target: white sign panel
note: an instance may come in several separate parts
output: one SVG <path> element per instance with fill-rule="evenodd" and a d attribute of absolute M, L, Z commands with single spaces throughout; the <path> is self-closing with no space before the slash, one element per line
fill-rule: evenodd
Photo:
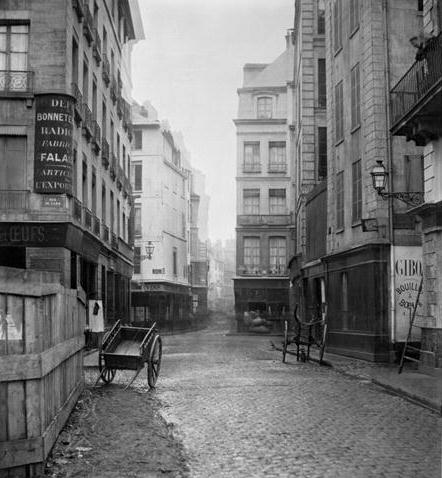
<path fill-rule="evenodd" d="M 397 342 L 403 342 L 407 337 L 411 316 L 417 297 L 423 271 L 422 258 L 422 247 L 418 246 L 396 246 L 394 249 L 394 291 L 395 309 L 394 340 Z M 423 314 L 423 293 L 421 293 L 416 311 L 416 317 Z M 420 330 L 414 326 L 412 339 L 420 340 Z"/>

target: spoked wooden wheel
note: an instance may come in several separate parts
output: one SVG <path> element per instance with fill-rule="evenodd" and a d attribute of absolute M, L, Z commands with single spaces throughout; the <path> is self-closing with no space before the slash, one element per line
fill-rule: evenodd
<path fill-rule="evenodd" d="M 114 378 L 116 373 L 116 369 L 107 368 L 104 363 L 103 357 L 100 354 L 99 359 L 99 365 L 100 377 L 103 381 L 103 382 L 107 384 L 111 383 Z"/>
<path fill-rule="evenodd" d="M 156 335 L 153 340 L 150 350 L 147 365 L 147 376 L 149 387 L 154 388 L 157 381 L 160 370 L 162 353 L 162 341 L 160 336 Z"/>
<path fill-rule="evenodd" d="M 325 350 L 326 337 L 327 331 L 327 324 L 324 324 L 322 335 L 322 341 L 320 346 L 319 355 L 319 364 L 322 364 L 324 354 Z"/>
<path fill-rule="evenodd" d="M 284 336 L 282 354 L 282 362 L 284 363 L 286 362 L 286 358 L 288 343 L 288 321 L 286 320 L 284 320 Z"/>

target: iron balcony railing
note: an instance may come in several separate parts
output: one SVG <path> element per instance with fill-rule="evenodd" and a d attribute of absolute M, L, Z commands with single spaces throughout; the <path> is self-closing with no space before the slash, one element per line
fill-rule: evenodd
<path fill-rule="evenodd" d="M 100 237 L 100 221 L 98 217 L 94 214 L 93 217 L 93 232 L 96 236 Z"/>
<path fill-rule="evenodd" d="M 82 94 L 77 84 L 78 83 L 72 83 L 71 86 L 71 91 L 76 100 L 74 110 L 74 114 L 76 122 L 78 123 L 82 121 L 84 117 L 83 98 Z"/>
<path fill-rule="evenodd" d="M 30 197 L 30 192 L 25 190 L 0 190 L 0 211 L 7 211 L 28 210 L 30 203 L 29 199 Z"/>
<path fill-rule="evenodd" d="M 264 265 L 260 265 L 252 266 L 247 265 L 243 266 L 240 266 L 238 270 L 239 275 L 246 276 L 256 276 L 260 277 L 264 276 L 268 277 L 269 276 L 277 276 L 279 277 L 288 275 L 288 271 L 286 267 L 282 265 L 276 266 Z"/>
<path fill-rule="evenodd" d="M 104 138 L 103 137 L 102 144 L 102 149 L 101 153 L 102 161 L 102 165 L 106 168 L 104 169 L 108 169 L 109 165 L 109 145 L 108 141 Z"/>
<path fill-rule="evenodd" d="M 93 148 L 96 154 L 98 154 L 101 148 L 101 129 L 97 121 L 95 119 L 92 123 L 92 138 Z"/>
<path fill-rule="evenodd" d="M 261 173 L 261 165 L 259 164 L 255 164 L 257 165 L 244 165 L 243 168 L 243 173 Z"/>
<path fill-rule="evenodd" d="M 102 240 L 105 242 L 109 242 L 109 227 L 103 223 L 102 224 Z"/>
<path fill-rule="evenodd" d="M 289 225 L 291 222 L 291 214 L 272 214 L 266 215 L 252 214 L 246 215 L 237 215 L 237 223 L 239 226 L 256 225 Z"/>
<path fill-rule="evenodd" d="M 89 45 L 93 42 L 94 38 L 94 26 L 93 17 L 90 10 L 89 6 L 86 2 L 84 5 L 83 33 L 84 35 L 87 40 Z"/>
<path fill-rule="evenodd" d="M 72 213 L 75 220 L 81 223 L 82 219 L 82 204 L 77 198 L 73 198 L 72 207 Z"/>
<path fill-rule="evenodd" d="M 84 224 L 87 229 L 91 230 L 92 228 L 92 213 L 88 208 L 84 207 Z"/>
<path fill-rule="evenodd" d="M 121 119 L 122 119 L 124 111 L 123 102 L 124 101 L 122 97 L 120 95 L 117 99 L 116 108 L 118 117 Z"/>
<path fill-rule="evenodd" d="M 93 52 L 93 56 L 95 59 L 98 66 L 101 63 L 102 59 L 102 53 L 101 40 L 100 36 L 96 27 L 94 27 L 93 33 L 94 37 Z"/>
<path fill-rule="evenodd" d="M 268 168 L 268 173 L 274 173 L 285 174 L 287 171 L 287 166 L 285 165 L 269 165 Z"/>
<path fill-rule="evenodd" d="M 0 95 L 19 95 L 25 93 L 32 93 L 33 89 L 33 71 L 4 70 L 0 70 Z"/>
<path fill-rule="evenodd" d="M 391 116 L 393 126 L 397 123 L 415 107 L 418 102 L 439 85 L 442 83 L 442 33 L 437 36 L 428 40 L 422 51 L 418 55 L 420 56 L 393 88 L 390 93 L 391 101 Z"/>
<path fill-rule="evenodd" d="M 117 168 L 117 186 L 119 190 L 121 190 L 123 186 L 124 182 L 124 176 L 125 178 L 124 172 L 120 165 L 118 163 Z"/>
<path fill-rule="evenodd" d="M 72 5 L 77 15 L 79 21 L 83 21 L 82 20 L 84 16 L 84 1 L 82 0 L 72 0 Z"/>
<path fill-rule="evenodd" d="M 83 105 L 84 118 L 83 121 L 83 132 L 84 134 L 88 139 L 92 137 L 93 131 L 93 116 L 91 111 L 89 107 L 85 102 Z"/>
<path fill-rule="evenodd" d="M 110 82 L 111 77 L 110 74 L 110 63 L 108 57 L 106 53 L 103 54 L 102 63 L 102 76 L 104 83 L 108 86 Z"/>

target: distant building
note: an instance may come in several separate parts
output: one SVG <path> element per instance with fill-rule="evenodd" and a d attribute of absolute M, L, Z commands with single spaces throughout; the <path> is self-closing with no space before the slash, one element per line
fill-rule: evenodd
<path fill-rule="evenodd" d="M 157 111 L 147 102 L 143 105 L 133 105 L 134 135 L 133 152 L 131 164 L 134 195 L 135 241 L 134 272 L 132 284 L 132 302 L 133 320 L 137 322 L 155 322 L 164 327 L 171 327 L 188 318 L 191 310 L 191 298 L 189 256 L 189 226 L 188 219 L 190 203 L 190 171 L 185 167 L 182 155 L 182 151 L 167 122 L 159 121 Z"/>
<path fill-rule="evenodd" d="M 73 288 L 83 287 L 88 299 L 101 300 L 106 323 L 128 317 L 130 298 L 130 280 L 133 268 L 133 251 L 130 225 L 131 207 L 131 188 L 128 180 L 131 131 L 130 104 L 131 100 L 130 55 L 133 42 L 144 37 L 137 1 L 121 2 L 59 0 L 55 2 L 23 0 L 19 2 L 1 1 L 0 35 L 0 266 L 60 272 L 62 285 Z"/>
<path fill-rule="evenodd" d="M 208 212 L 209 198 L 205 191 L 205 176 L 198 170 L 192 169 L 190 176 L 191 185 L 190 196 L 190 263 L 191 277 L 192 301 L 192 310 L 194 314 L 203 317 L 207 316 L 208 308 L 208 276 L 209 260 L 207 244 L 208 218 Z"/>
<path fill-rule="evenodd" d="M 223 243 L 220 239 L 214 243 L 209 243 L 209 284 L 208 301 L 210 310 L 221 312 L 229 314 L 233 313 L 234 304 L 233 283 L 233 278 L 235 275 L 235 240 L 228 240 Z"/>
<path fill-rule="evenodd" d="M 289 31 L 286 50 L 271 64 L 246 64 L 243 69 L 244 75 L 242 87 L 238 89 L 239 104 L 237 117 L 234 121 L 237 131 L 237 179 L 236 275 L 234 279 L 235 305 L 239 329 L 243 326 L 244 312 L 255 311 L 269 318 L 277 319 L 289 312 L 289 280 L 287 266 L 288 258 L 293 255 L 292 218 L 290 211 L 292 190 L 291 179 L 293 173 L 288 158 L 288 144 L 287 107 L 288 83 L 293 79 L 293 47 Z"/>

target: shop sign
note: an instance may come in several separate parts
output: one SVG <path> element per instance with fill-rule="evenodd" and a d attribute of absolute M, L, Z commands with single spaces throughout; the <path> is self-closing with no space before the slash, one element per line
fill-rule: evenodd
<path fill-rule="evenodd" d="M 59 195 L 47 196 L 46 195 L 42 197 L 42 206 L 44 207 L 59 208 L 63 208 L 65 204 L 64 199 L 64 197 Z"/>
<path fill-rule="evenodd" d="M 0 245 L 7 246 L 21 246 L 58 245 L 62 246 L 65 241 L 65 236 L 66 226 L 63 224 L 14 223 L 13 223 L 0 223 Z"/>
<path fill-rule="evenodd" d="M 394 249 L 394 288 L 395 313 L 395 341 L 404 341 L 407 337 L 411 315 L 416 301 L 419 288 L 423 273 L 422 256 L 422 247 L 418 246 L 396 246 Z M 421 292 L 416 311 L 416 318 L 423 313 L 423 296 Z M 419 339 L 419 329 L 414 328 L 414 334 L 413 338 Z"/>
<path fill-rule="evenodd" d="M 73 117 L 73 98 L 67 95 L 57 94 L 36 95 L 35 140 L 34 173 L 34 190 L 38 193 L 72 193 Z"/>

